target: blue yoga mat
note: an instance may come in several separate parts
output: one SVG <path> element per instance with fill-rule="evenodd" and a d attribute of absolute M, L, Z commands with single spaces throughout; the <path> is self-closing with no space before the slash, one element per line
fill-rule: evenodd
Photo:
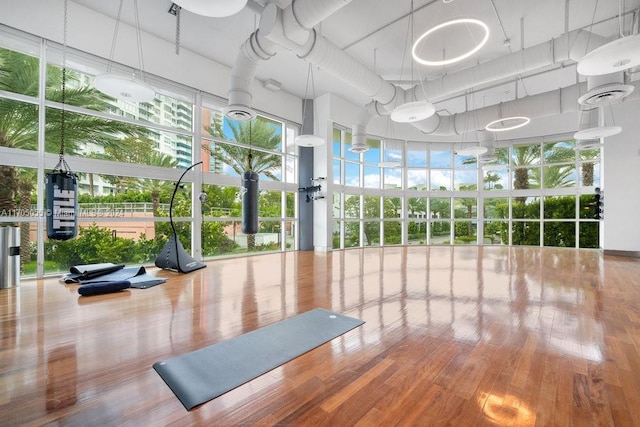
<path fill-rule="evenodd" d="M 182 403 L 187 410 L 217 397 L 361 325 L 363 321 L 318 308 L 210 346 L 163 361 L 157 362 L 152 366 Z"/>

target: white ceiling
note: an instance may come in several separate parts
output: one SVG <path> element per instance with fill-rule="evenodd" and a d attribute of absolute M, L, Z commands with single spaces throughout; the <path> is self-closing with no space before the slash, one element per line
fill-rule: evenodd
<path fill-rule="evenodd" d="M 397 83 L 417 81 L 421 78 L 435 79 L 561 36 L 568 31 L 583 28 L 601 36 L 613 39 L 619 37 L 621 26 L 624 36 L 636 32 L 640 0 L 453 0 L 448 3 L 438 0 L 353 0 L 316 27 L 324 37 L 388 81 Z M 239 47 L 259 25 L 260 12 L 265 0 L 251 1 L 239 14 L 225 18 L 208 18 L 182 10 L 180 38 L 181 49 L 188 49 L 229 67 L 233 65 Z M 458 17 L 481 18 L 490 28 L 490 40 L 478 53 L 460 63 L 441 67 L 428 67 L 412 62 L 410 52 L 412 40 L 436 24 Z M 482 87 L 474 88 L 473 107 L 492 105 L 519 97 L 548 91 L 574 84 L 578 77 L 573 63 L 567 62 L 527 75 L 508 81 L 496 81 Z M 256 78 L 262 81 L 272 79 L 282 83 L 282 89 L 302 98 L 307 90 L 307 63 L 284 49 L 274 57 L 258 66 Z M 168 12 L 172 4 L 172 0 L 137 0 L 141 29 L 173 43 L 176 35 L 176 18 Z M 315 95 L 333 92 L 358 105 L 363 105 L 372 100 L 322 69 L 314 68 Z M 443 51 L 449 56 L 470 46 L 477 34 L 456 28 L 456 33 L 448 32 L 430 41 L 431 55 L 441 56 Z M 89 0 L 72 0 L 113 18 L 117 16 L 119 1 Z M 450 99 L 438 102 L 437 109 L 452 113 L 465 111 L 464 94 L 451 94 Z M 123 5 L 121 20 L 135 26 L 133 1 L 127 0 Z M 623 19 L 619 18 L 619 9 L 623 9 Z M 285 0 L 278 5 L 290 3 Z"/>

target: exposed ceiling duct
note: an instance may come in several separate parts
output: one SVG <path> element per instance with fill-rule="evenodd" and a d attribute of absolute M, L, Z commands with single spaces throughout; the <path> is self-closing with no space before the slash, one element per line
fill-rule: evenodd
<path fill-rule="evenodd" d="M 344 81 L 372 99 L 365 109 L 372 116 L 385 115 L 408 99 L 426 99 L 434 101 L 501 79 L 508 79 L 569 61 L 576 62 L 592 50 L 606 43 L 606 39 L 584 30 L 577 30 L 551 40 L 443 77 L 437 80 L 425 81 L 406 90 L 385 80 L 316 32 L 313 27 L 351 1 L 349 0 L 295 0 L 284 9 L 273 3 L 267 4 L 261 15 L 259 27 L 242 46 L 233 69 L 229 99 L 230 107 L 227 113 L 229 117 L 240 120 L 253 117 L 251 106 L 251 85 L 258 63 L 272 57 L 280 47 L 284 47 L 310 63 Z M 473 122 L 480 126 L 505 116 L 508 111 L 533 118 L 578 110 L 577 99 L 588 89 L 577 85 L 550 92 L 521 98 L 516 100 L 451 116 L 443 116 L 436 114 L 429 118 L 411 124 L 425 133 L 436 135 L 454 135 L 478 129 L 463 127 L 467 114 L 473 114 Z M 366 121 L 353 126 L 361 126 L 366 125 Z M 603 99 L 612 95 L 599 95 Z M 367 132 L 354 132 L 359 135 Z"/>

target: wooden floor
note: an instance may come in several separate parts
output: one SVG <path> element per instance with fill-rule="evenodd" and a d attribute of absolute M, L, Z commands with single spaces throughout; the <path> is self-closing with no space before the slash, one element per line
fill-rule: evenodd
<path fill-rule="evenodd" d="M 186 275 L 163 271 L 156 274 L 170 278 L 167 283 L 145 290 L 137 289 L 93 297 L 78 297 L 76 285 L 64 285 L 55 279 L 24 281 L 18 289 L 0 290 L 1 347 L 0 352 L 0 425 L 145 426 L 174 425 L 317 425 L 340 426 L 440 425 L 469 426 L 475 425 L 624 426 L 640 425 L 640 260 L 605 256 L 598 251 L 544 248 L 474 247 L 400 247 L 357 249 L 322 254 L 295 252 L 211 261 L 206 268 Z M 319 306 L 365 320 L 365 324 L 222 396 L 188 412 L 152 368 L 152 363 L 219 342 Z"/>

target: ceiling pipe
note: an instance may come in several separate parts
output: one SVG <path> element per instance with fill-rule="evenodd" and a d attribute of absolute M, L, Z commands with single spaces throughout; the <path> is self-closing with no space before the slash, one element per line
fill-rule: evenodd
<path fill-rule="evenodd" d="M 229 106 L 225 112 L 226 116 L 234 120 L 250 120 L 255 117 L 255 113 L 252 109 L 252 93 L 251 88 L 255 75 L 258 63 L 269 59 L 277 53 L 278 46 L 262 36 L 259 30 L 256 30 L 241 46 L 231 71 L 231 75 L 230 88 L 228 92 L 228 102 Z"/>
<path fill-rule="evenodd" d="M 578 97 L 586 91 L 586 83 L 580 83 L 571 86 L 535 95 L 531 95 L 511 101 L 449 116 L 433 116 L 427 119 L 412 123 L 417 128 L 426 134 L 432 135 L 449 136 L 458 135 L 465 132 L 483 129 L 486 124 L 498 119 L 511 116 L 526 116 L 532 119 L 552 116 L 570 112 L 576 112 L 580 110 L 580 106 L 577 101 Z M 633 83 L 636 89 L 622 101 L 632 100 L 640 98 L 639 90 L 640 82 Z M 473 122 L 474 126 L 465 127 L 469 123 Z"/>
<path fill-rule="evenodd" d="M 406 99 L 425 99 L 425 92 L 420 84 L 407 91 L 385 80 L 316 32 L 313 27 L 351 1 L 349 0 L 294 0 L 290 5 L 283 9 L 273 2 L 266 5 L 261 16 L 259 28 L 243 46 L 234 66 L 230 96 L 230 105 L 238 107 L 236 116 L 240 117 L 241 107 L 250 111 L 251 105 L 250 84 L 254 77 L 257 63 L 274 56 L 278 46 L 285 47 L 301 58 L 339 78 L 374 100 L 364 108 L 369 117 L 387 114 L 397 105 L 404 103 Z M 501 77 L 506 79 L 569 60 L 577 61 L 591 50 L 606 42 L 603 38 L 582 29 L 549 41 L 444 77 L 434 82 L 427 82 L 426 94 L 431 100 L 482 85 Z M 453 116 L 441 116 L 437 114 L 427 119 L 411 124 L 425 133 L 436 135 L 456 135 L 463 129 L 467 114 L 475 114 L 475 123 L 482 125 L 499 118 L 510 109 L 533 118 L 577 110 L 578 85 L 574 89 L 566 88 L 544 94 L 524 97 L 517 100 Z M 366 126 L 366 121 L 354 125 L 356 135 L 365 134 L 360 126 Z M 548 107 L 549 103 L 557 103 L 558 109 Z M 231 94 L 237 95 L 234 99 L 240 102 L 232 102 Z"/>

